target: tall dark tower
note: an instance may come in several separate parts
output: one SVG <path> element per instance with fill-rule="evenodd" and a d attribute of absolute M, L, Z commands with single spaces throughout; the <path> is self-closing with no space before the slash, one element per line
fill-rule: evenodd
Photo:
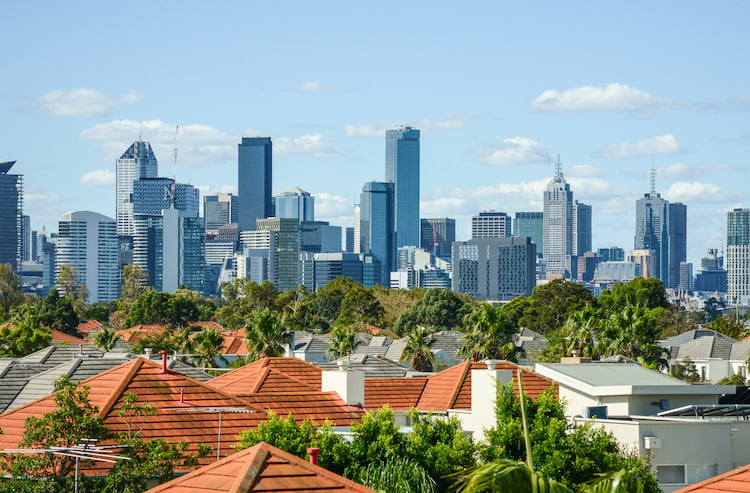
<path fill-rule="evenodd" d="M 669 283 L 667 287 L 674 288 L 679 287 L 680 277 L 680 262 L 686 262 L 687 250 L 687 206 L 681 203 L 670 203 L 668 206 L 669 222 L 668 226 L 669 246 L 669 266 L 668 279 Z"/>
<path fill-rule="evenodd" d="M 272 143 L 270 137 L 244 138 L 238 148 L 238 219 L 239 231 L 248 231 L 256 229 L 256 220 L 273 217 L 272 176 Z"/>
<path fill-rule="evenodd" d="M 18 273 L 21 263 L 23 216 L 23 175 L 8 174 L 10 170 L 16 161 L 0 162 L 0 239 L 0 264 L 6 263 L 11 265 L 14 270 Z"/>
<path fill-rule="evenodd" d="M 665 286 L 669 286 L 669 203 L 655 191 L 655 171 L 652 167 L 650 174 L 650 191 L 636 202 L 636 226 L 634 244 L 634 248 L 638 250 L 653 250 L 655 270 L 653 277 L 661 279 Z"/>
<path fill-rule="evenodd" d="M 394 221 L 396 247 L 411 246 L 420 246 L 420 240 L 420 130 L 406 126 L 386 131 L 385 152 L 385 168 L 386 182 L 393 183 Z"/>

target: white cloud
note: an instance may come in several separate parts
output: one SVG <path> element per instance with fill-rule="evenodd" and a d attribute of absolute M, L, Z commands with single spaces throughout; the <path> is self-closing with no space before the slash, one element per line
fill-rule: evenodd
<path fill-rule="evenodd" d="M 318 158 L 328 158 L 340 155 L 341 151 L 331 143 L 325 140 L 321 134 L 306 135 L 298 138 L 281 137 L 274 140 L 273 144 L 274 150 L 274 154 L 283 155 L 300 155 Z"/>
<path fill-rule="evenodd" d="M 354 211 L 353 202 L 348 198 L 343 196 L 322 192 L 312 194 L 315 200 L 315 210 L 316 220 L 329 220 L 334 224 L 333 218 L 344 217 L 353 217 Z"/>
<path fill-rule="evenodd" d="M 522 137 L 513 137 L 515 138 L 504 139 L 500 145 L 492 148 L 488 148 L 477 151 L 481 161 L 494 166 L 509 166 L 542 162 L 551 163 L 552 159 L 547 150 L 541 145 L 530 139 Z"/>
<path fill-rule="evenodd" d="M 176 125 L 159 120 L 149 120 L 140 122 L 135 120 L 117 120 L 100 124 L 83 130 L 80 134 L 82 139 L 101 141 L 104 153 L 109 157 L 119 157 L 140 134 L 144 140 L 151 142 L 157 158 L 162 165 L 170 165 L 173 161 Z M 236 160 L 237 148 L 242 136 L 254 136 L 260 134 L 256 130 L 248 129 L 238 132 L 229 133 L 210 126 L 199 124 L 179 125 L 176 143 L 178 150 L 177 166 L 209 165 L 220 164 Z"/>
<path fill-rule="evenodd" d="M 671 184 L 668 190 L 664 192 L 664 197 L 671 202 L 710 203 L 725 203 L 743 199 L 740 195 L 729 191 L 711 183 L 699 182 L 676 182 Z"/>
<path fill-rule="evenodd" d="M 722 172 L 741 171 L 741 168 L 727 164 L 711 165 L 690 165 L 680 162 L 657 168 L 657 177 L 669 179 L 683 179 L 695 178 L 704 175 Z"/>
<path fill-rule="evenodd" d="M 570 177 L 598 177 L 603 175 L 602 171 L 596 167 L 592 165 L 574 165 L 567 171 L 566 175 Z"/>
<path fill-rule="evenodd" d="M 568 181 L 575 195 L 575 198 L 585 202 L 591 200 L 607 200 L 626 199 L 630 200 L 635 196 L 635 192 L 631 189 L 625 186 L 615 184 L 611 184 L 598 177 L 571 177 Z"/>
<path fill-rule="evenodd" d="M 427 134 L 431 133 L 435 133 L 440 130 L 449 129 L 455 129 L 464 128 L 465 124 L 464 120 L 456 119 L 448 119 L 434 122 L 428 119 L 424 119 L 419 125 L 420 130 Z"/>
<path fill-rule="evenodd" d="M 344 129 L 347 136 L 352 137 L 375 137 L 384 138 L 386 130 L 392 129 L 400 125 L 405 125 L 404 123 L 390 122 L 382 122 L 374 125 L 355 126 L 353 125 L 345 125 Z M 424 134 L 433 134 L 443 130 L 465 128 L 465 120 L 456 117 L 437 121 L 433 121 L 429 119 L 424 119 L 419 122 L 408 125 L 420 130 Z"/>
<path fill-rule="evenodd" d="M 37 190 L 33 185 L 27 185 L 24 189 L 24 202 L 37 205 L 48 205 L 57 204 L 60 200 L 59 194 L 55 193 L 48 193 Z"/>
<path fill-rule="evenodd" d="M 114 186 L 116 179 L 115 171 L 105 169 L 101 169 L 88 172 L 81 176 L 79 180 L 80 184 L 88 186 Z"/>
<path fill-rule="evenodd" d="M 542 92 L 532 103 L 532 107 L 538 110 L 547 111 L 575 112 L 580 111 L 599 111 L 616 110 L 635 111 L 653 109 L 659 109 L 674 106 L 675 102 L 652 97 L 649 93 L 636 89 L 624 84 L 616 83 L 611 83 L 603 87 L 584 86 L 563 91 L 549 90 Z"/>
<path fill-rule="evenodd" d="M 119 100 L 111 98 L 96 89 L 79 88 L 68 91 L 57 90 L 42 94 L 36 98 L 37 105 L 33 108 L 40 112 L 61 116 L 79 116 L 84 117 L 105 116 L 116 106 L 137 103 L 142 98 L 134 92 L 129 92 Z"/>
<path fill-rule="evenodd" d="M 378 124 L 380 125 L 370 126 L 367 125 L 363 126 L 345 125 L 344 129 L 347 136 L 352 137 L 384 137 L 386 128 L 392 128 L 392 125 L 384 124 Z"/>
<path fill-rule="evenodd" d="M 333 91 L 337 88 L 333 86 L 326 86 L 322 85 L 317 81 L 308 81 L 302 83 L 293 90 L 300 92 L 310 92 Z"/>
<path fill-rule="evenodd" d="M 666 134 L 635 142 L 624 142 L 607 146 L 597 154 L 602 157 L 615 158 L 628 157 L 641 155 L 658 154 L 667 154 L 680 152 L 680 147 L 675 137 L 670 134 Z"/>

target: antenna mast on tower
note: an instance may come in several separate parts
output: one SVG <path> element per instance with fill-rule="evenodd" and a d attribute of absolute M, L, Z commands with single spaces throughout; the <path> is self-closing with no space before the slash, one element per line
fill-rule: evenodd
<path fill-rule="evenodd" d="M 652 154 L 652 164 L 649 172 L 650 182 L 650 193 L 652 194 L 656 193 L 655 188 L 655 176 L 656 172 L 654 162 L 654 157 Z"/>
<path fill-rule="evenodd" d="M 556 176 L 558 177 L 562 177 L 561 164 L 560 160 L 560 156 L 558 153 L 556 165 Z"/>

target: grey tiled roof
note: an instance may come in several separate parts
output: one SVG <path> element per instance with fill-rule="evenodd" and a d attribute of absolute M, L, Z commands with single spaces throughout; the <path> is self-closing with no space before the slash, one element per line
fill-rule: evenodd
<path fill-rule="evenodd" d="M 729 340 L 725 337 L 718 337 L 714 335 L 701 337 L 680 345 L 676 355 L 677 359 L 682 360 L 689 359 L 694 360 L 717 359 L 729 359 L 732 347 L 733 340 Z"/>
<path fill-rule="evenodd" d="M 694 329 L 665 340 L 659 343 L 660 347 L 668 348 L 672 346 L 680 346 L 693 340 L 703 337 L 710 336 L 714 336 L 733 342 L 737 342 L 736 340 L 718 332 L 706 329 Z"/>
<path fill-rule="evenodd" d="M 365 378 L 389 378 L 404 377 L 408 374 L 414 373 L 410 369 L 388 359 L 375 357 L 364 354 L 353 354 L 349 357 L 345 357 L 338 359 L 348 361 L 350 369 L 355 370 L 360 370 L 365 372 Z M 332 362 L 314 363 L 318 366 L 326 370 L 338 370 L 338 366 L 336 361 Z"/>
<path fill-rule="evenodd" d="M 734 343 L 731 350 L 729 358 L 731 360 L 738 361 L 747 361 L 750 356 L 750 339 L 745 339 L 745 340 Z"/>

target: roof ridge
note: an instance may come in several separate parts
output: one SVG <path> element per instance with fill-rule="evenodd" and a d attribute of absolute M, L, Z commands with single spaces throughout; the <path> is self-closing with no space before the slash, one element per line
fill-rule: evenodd
<path fill-rule="evenodd" d="M 465 366 L 461 372 L 461 377 L 457 380 L 455 388 L 449 401 L 448 409 L 452 409 L 455 405 L 455 402 L 462 387 L 463 382 L 465 381 L 468 373 L 471 368 L 471 362 L 466 362 L 462 363 Z"/>
<path fill-rule="evenodd" d="M 266 366 L 260 372 L 259 378 L 257 378 L 254 385 L 251 389 L 253 393 L 257 393 L 264 382 L 268 375 L 272 370 L 270 367 Z"/>
<path fill-rule="evenodd" d="M 247 459 L 243 465 L 241 472 L 231 487 L 229 488 L 228 493 L 244 493 L 249 492 L 251 488 L 258 480 L 262 469 L 268 458 L 272 452 L 267 448 L 268 444 L 262 442 L 257 445 L 250 448 Z M 247 473 L 252 472 L 252 474 Z"/>
<path fill-rule="evenodd" d="M 100 416 L 103 418 L 107 416 L 114 406 L 118 397 L 119 397 L 130 382 L 139 369 L 143 366 L 144 358 L 138 357 L 133 360 L 132 367 L 118 385 L 100 410 Z M 98 375 L 91 378 L 96 378 Z M 114 369 L 119 367 L 114 367 Z"/>

